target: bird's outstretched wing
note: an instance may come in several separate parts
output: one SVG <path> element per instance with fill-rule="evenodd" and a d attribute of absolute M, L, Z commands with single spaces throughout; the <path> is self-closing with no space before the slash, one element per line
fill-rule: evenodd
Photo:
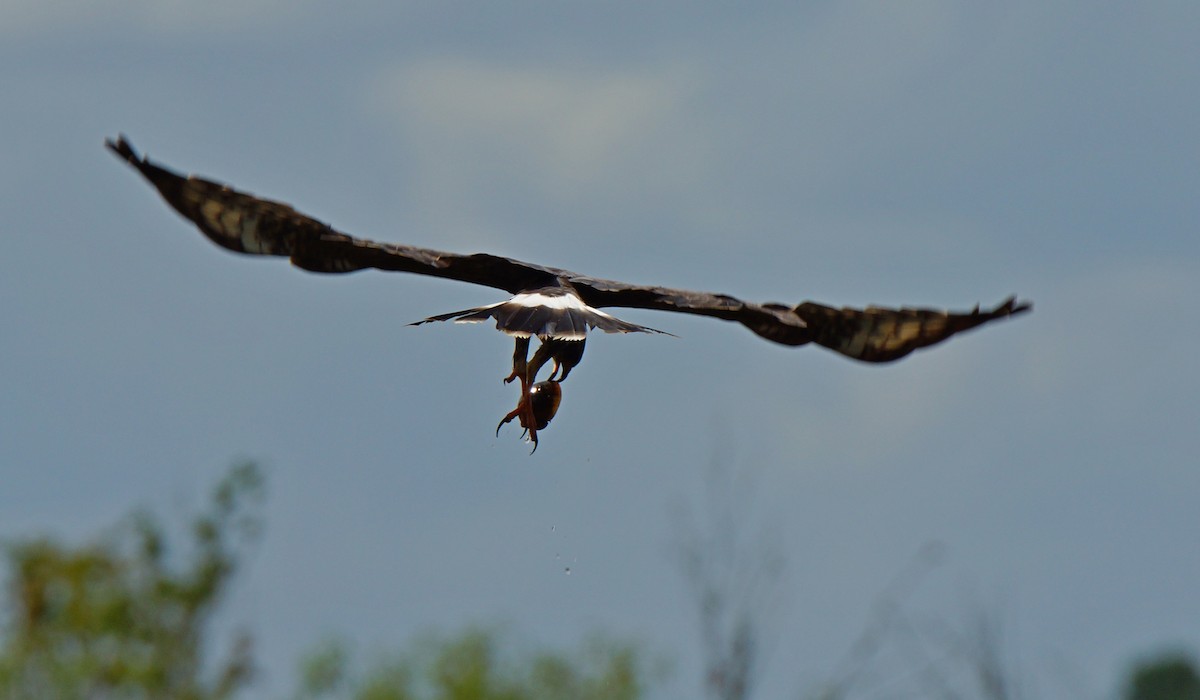
<path fill-rule="evenodd" d="M 982 310 L 977 306 L 970 312 L 960 313 L 914 308 L 893 309 L 868 307 L 864 310 L 849 308 L 837 309 L 810 302 L 800 303 L 793 310 L 810 328 L 814 342 L 852 358 L 870 362 L 886 362 L 898 359 L 917 349 L 937 343 L 955 334 L 994 320 L 1030 310 L 1031 305 L 1011 297 L 989 310 Z"/>
<path fill-rule="evenodd" d="M 795 305 L 747 302 L 728 295 L 631 284 L 585 276 L 573 272 L 483 253 L 464 255 L 404 245 L 387 244 L 351 237 L 282 203 L 260 198 L 203 178 L 178 174 L 138 154 L 123 136 L 106 142 L 107 147 L 140 172 L 180 214 L 192 222 L 214 243 L 239 253 L 289 257 L 296 266 L 313 272 L 343 273 L 372 268 L 435 276 L 498 288 L 513 294 L 555 287 L 571 288 L 588 307 L 642 308 L 707 316 L 738 322 L 762 337 L 781 344 L 796 346 L 814 342 L 852 358 L 868 362 L 887 362 L 981 324 L 1030 310 L 1031 304 L 1010 298 L 991 309 L 958 313 L 927 309 L 847 308 L 837 309 L 808 301 Z"/>
<path fill-rule="evenodd" d="M 107 140 L 107 147 L 139 171 L 177 212 L 193 223 L 214 243 L 230 250 L 246 254 L 289 257 L 294 265 L 306 270 L 323 273 L 346 273 L 370 268 L 415 273 L 458 280 L 502 289 L 514 294 L 528 288 L 553 285 L 560 271 L 488 254 L 463 255 L 410 246 L 378 243 L 350 236 L 297 211 L 288 204 L 257 197 L 197 176 L 183 176 L 138 154 L 122 135 L 115 141 Z"/>
<path fill-rule="evenodd" d="M 569 278 L 587 304 L 598 307 L 634 307 L 706 315 L 739 322 L 763 338 L 782 344 L 796 346 L 813 342 L 860 361 L 880 363 L 896 360 L 919 348 L 937 343 L 955 334 L 993 320 L 1029 311 L 1033 306 L 1012 296 L 988 311 L 977 307 L 967 312 L 953 312 L 933 309 L 868 307 L 864 309 L 836 308 L 808 301 L 793 306 L 777 303 L 751 303 L 726 295 L 633 285 L 613 281 L 575 276 Z"/>

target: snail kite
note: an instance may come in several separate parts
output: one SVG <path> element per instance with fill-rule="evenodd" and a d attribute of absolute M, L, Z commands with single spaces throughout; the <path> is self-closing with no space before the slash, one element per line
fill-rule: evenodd
<path fill-rule="evenodd" d="M 287 257 L 300 269 L 324 273 L 346 273 L 370 268 L 435 276 L 497 288 L 511 294 L 511 298 L 491 305 L 430 317 L 415 324 L 451 320 L 461 323 L 495 322 L 498 329 L 516 339 L 512 370 L 505 382 L 520 380 L 521 392 L 517 407 L 503 418 L 497 429 L 516 418 L 537 450 L 537 434 L 554 416 L 562 396 L 560 384 L 581 360 L 588 331 L 664 333 L 658 330 L 624 321 L 600 310 L 609 307 L 641 308 L 710 316 L 740 323 L 762 337 L 780 344 L 799 346 L 814 342 L 851 358 L 872 363 L 889 362 L 978 325 L 1029 310 L 1031 305 L 1011 297 L 992 308 L 958 312 L 911 308 L 835 308 L 807 301 L 794 305 L 746 302 L 728 295 L 645 286 L 595 278 L 560 269 L 483 253 L 465 255 L 355 238 L 303 214 L 284 203 L 262 199 L 203 178 L 178 174 L 138 154 L 123 136 L 106 142 L 107 147 L 141 173 L 171 206 L 216 244 L 239 253 Z M 537 382 L 538 370 L 553 360 L 553 368 L 547 381 Z M 536 335 L 540 344 L 532 358 L 528 358 L 529 340 Z"/>

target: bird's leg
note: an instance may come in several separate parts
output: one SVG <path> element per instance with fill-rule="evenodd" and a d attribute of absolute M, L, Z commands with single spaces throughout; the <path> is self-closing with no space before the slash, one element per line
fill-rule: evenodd
<path fill-rule="evenodd" d="M 533 452 L 537 447 L 537 425 L 530 397 L 530 389 L 537 372 L 547 359 L 541 357 L 541 347 L 535 355 L 532 364 L 527 362 L 529 341 L 529 337 L 516 337 L 512 373 L 503 380 L 507 383 L 519 378 L 521 384 L 521 393 L 517 406 L 504 417 L 497 427 L 496 432 L 497 436 L 501 427 L 517 418 L 534 445 Z"/>
<path fill-rule="evenodd" d="M 528 378 L 531 386 L 535 382 L 537 374 L 544 365 L 553 358 L 554 349 L 552 341 L 547 340 L 543 340 L 534 355 L 528 363 Z M 558 362 L 555 358 L 556 367 Z"/>
<path fill-rule="evenodd" d="M 572 366 L 560 362 L 558 357 L 554 358 L 554 363 L 552 371 L 548 378 L 549 381 L 554 381 L 561 382 L 565 380 Z M 561 370 L 561 374 L 556 380 L 555 377 Z"/>
<path fill-rule="evenodd" d="M 512 373 L 503 381 L 507 383 L 519 378 L 521 382 L 521 396 L 517 406 L 503 418 L 497 427 L 496 434 L 506 424 L 517 418 L 524 429 L 523 436 L 527 435 L 533 446 L 531 453 L 537 450 L 537 431 L 546 426 L 554 415 L 561 399 L 561 390 L 558 385 L 580 358 L 583 350 L 583 341 L 571 341 L 567 344 L 552 338 L 543 338 L 533 357 L 527 360 L 529 337 L 516 339 Z M 536 378 L 542 367 L 552 359 L 555 365 L 549 381 L 536 385 Z M 556 381 L 552 378 L 560 371 L 563 375 Z M 539 408 L 544 415 L 539 423 Z M 535 397 L 539 402 L 536 408 L 534 403 Z"/>
<path fill-rule="evenodd" d="M 533 444 L 535 452 L 538 443 L 537 439 L 538 421 L 535 413 L 531 396 L 531 391 L 538 373 L 543 366 L 554 357 L 554 343 L 543 340 L 532 358 L 527 360 L 529 338 L 517 338 L 512 372 L 505 382 L 510 382 L 514 379 L 520 379 L 522 387 L 521 396 L 517 406 L 505 416 L 497 427 L 497 436 L 501 427 L 516 418 Z"/>
<path fill-rule="evenodd" d="M 529 337 L 516 337 L 513 358 L 513 368 L 509 376 L 504 379 L 504 383 L 509 383 L 515 379 L 519 379 L 521 383 L 521 393 L 517 407 L 506 415 L 498 425 L 496 431 L 497 436 L 501 427 L 522 414 L 523 410 L 529 402 L 529 382 L 527 361 L 529 341 Z M 525 419 L 522 415 L 521 424 L 525 424 Z"/>
<path fill-rule="evenodd" d="M 572 368 L 581 362 L 585 347 L 585 339 L 577 340 L 550 340 L 551 346 L 551 353 L 554 364 L 553 370 L 548 378 L 549 381 L 556 381 L 560 383 L 566 379 Z"/>
<path fill-rule="evenodd" d="M 520 412 L 520 424 L 525 428 L 530 440 L 534 446 L 531 452 L 536 451 L 538 443 L 537 439 L 538 421 L 534 410 L 531 392 L 540 369 L 551 359 L 553 351 L 553 344 L 543 339 L 537 350 L 526 366 L 526 371 L 521 402 L 515 410 Z"/>
<path fill-rule="evenodd" d="M 513 367 L 512 371 L 503 381 L 507 384 L 518 378 L 522 379 L 523 383 L 527 380 L 527 360 L 529 341 L 529 337 L 516 337 L 513 359 Z"/>

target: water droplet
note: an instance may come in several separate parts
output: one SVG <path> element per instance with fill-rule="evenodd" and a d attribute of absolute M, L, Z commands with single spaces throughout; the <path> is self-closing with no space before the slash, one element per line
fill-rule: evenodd
<path fill-rule="evenodd" d="M 569 576 L 572 572 L 570 567 L 566 567 L 565 570 L 565 574 Z"/>

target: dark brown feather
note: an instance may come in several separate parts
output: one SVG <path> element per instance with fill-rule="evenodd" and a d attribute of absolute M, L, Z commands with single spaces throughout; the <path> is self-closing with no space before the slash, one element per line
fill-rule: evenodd
<path fill-rule="evenodd" d="M 914 350 L 940 342 L 956 334 L 993 320 L 1028 311 L 1032 306 L 1027 303 L 1017 304 L 1015 297 L 1011 297 L 991 310 L 981 311 L 978 306 L 970 312 L 960 313 L 910 308 L 892 309 L 869 307 L 864 310 L 849 308 L 836 309 L 807 301 L 795 307 L 795 314 L 803 319 L 810 329 L 814 342 L 852 358 L 869 362 L 890 362 L 905 356 Z"/>
<path fill-rule="evenodd" d="M 435 276 L 498 288 L 513 294 L 544 288 L 563 287 L 572 289 L 587 306 L 641 308 L 708 316 L 740 323 L 762 337 L 781 344 L 796 346 L 814 342 L 860 361 L 887 362 L 981 324 L 1030 310 L 1031 304 L 1011 298 L 990 310 L 957 313 L 925 309 L 847 308 L 837 309 L 808 301 L 792 307 L 776 303 L 756 304 L 727 295 L 630 284 L 590 277 L 564 270 L 487 254 L 464 255 L 355 238 L 303 214 L 284 203 L 263 199 L 196 176 L 183 176 L 138 155 L 123 136 L 107 143 L 107 147 L 139 171 L 181 215 L 191 221 L 214 243 L 239 253 L 289 257 L 296 266 L 313 272 L 344 273 L 370 268 Z M 431 318 L 440 321 L 470 310 Z"/>
<path fill-rule="evenodd" d="M 485 254 L 463 255 L 409 246 L 386 244 L 355 238 L 337 231 L 328 225 L 298 212 L 289 205 L 257 197 L 196 176 L 185 177 L 138 155 L 123 136 L 116 141 L 106 141 L 108 148 L 136 168 L 177 212 L 193 223 L 213 242 L 232 251 L 255 255 L 286 256 L 301 269 L 325 273 L 344 273 L 371 268 L 436 276 L 499 288 L 515 294 L 525 288 L 554 285 L 561 271 Z"/>

